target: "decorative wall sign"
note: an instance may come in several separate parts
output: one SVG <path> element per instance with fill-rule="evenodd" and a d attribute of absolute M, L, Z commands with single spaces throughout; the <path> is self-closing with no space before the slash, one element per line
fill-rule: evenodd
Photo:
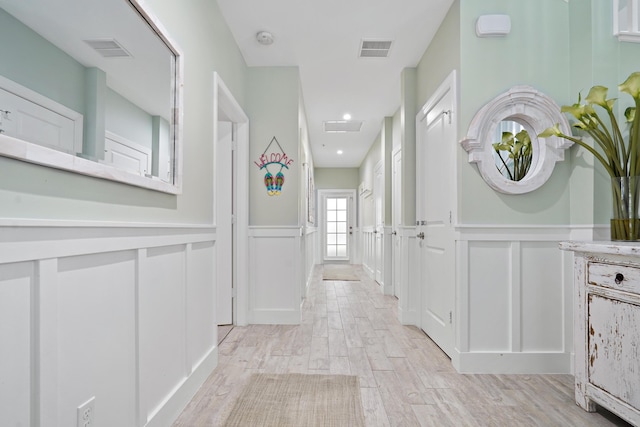
<path fill-rule="evenodd" d="M 266 173 L 264 177 L 264 182 L 269 196 L 280 195 L 284 181 L 283 168 L 289 169 L 289 166 L 293 163 L 294 159 L 289 159 L 282 147 L 274 136 L 258 160 L 259 161 L 254 162 L 260 170 L 265 169 Z M 269 151 L 275 141 L 280 151 Z M 269 165 L 274 172 L 280 165 L 280 167 L 275 176 L 269 169 Z"/>

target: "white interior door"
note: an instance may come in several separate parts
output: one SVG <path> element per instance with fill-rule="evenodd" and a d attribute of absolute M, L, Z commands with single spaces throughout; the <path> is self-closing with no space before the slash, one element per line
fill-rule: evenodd
<path fill-rule="evenodd" d="M 234 123 L 227 121 L 218 121 L 218 136 L 216 150 L 216 173 L 218 177 L 215 184 L 216 196 L 216 225 L 217 249 L 216 253 L 217 285 L 216 298 L 217 310 L 216 317 L 218 325 L 228 325 L 233 323 L 234 255 L 234 193 L 233 189 L 234 181 L 234 162 L 233 149 Z"/>
<path fill-rule="evenodd" d="M 373 190 L 374 204 L 375 226 L 375 232 L 374 230 L 375 240 L 375 266 L 374 270 L 376 283 L 377 282 L 382 285 L 384 284 L 384 220 L 385 222 L 384 213 L 384 165 L 379 162 L 374 171 L 374 181 Z"/>
<path fill-rule="evenodd" d="M 399 150 L 393 153 L 392 164 L 392 218 L 392 222 L 393 228 L 392 232 L 393 262 L 393 293 L 396 297 L 400 297 L 399 292 L 399 284 L 401 280 L 401 248 L 402 240 L 400 237 L 402 222 L 402 152 Z"/>
<path fill-rule="evenodd" d="M 456 281 L 453 224 L 455 201 L 455 161 L 456 133 L 453 118 L 455 110 L 455 75 L 451 75 L 441 86 L 423 108 L 417 118 L 417 208 L 418 234 L 420 250 L 421 288 L 421 327 L 450 357 L 454 347 L 454 332 L 453 325 Z"/>
<path fill-rule="evenodd" d="M 350 262 L 351 258 L 351 247 L 353 243 L 353 217 L 354 211 L 353 207 L 354 195 L 352 191 L 321 191 L 320 195 L 323 212 L 322 211 L 323 231 L 323 258 L 324 262 L 330 262 L 334 261 L 345 262 Z"/>

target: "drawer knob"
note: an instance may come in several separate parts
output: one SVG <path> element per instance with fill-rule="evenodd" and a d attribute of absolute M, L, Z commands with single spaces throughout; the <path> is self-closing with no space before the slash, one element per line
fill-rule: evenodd
<path fill-rule="evenodd" d="M 616 284 L 620 284 L 624 279 L 624 275 L 620 273 L 617 273 L 615 277 L 615 282 Z"/>

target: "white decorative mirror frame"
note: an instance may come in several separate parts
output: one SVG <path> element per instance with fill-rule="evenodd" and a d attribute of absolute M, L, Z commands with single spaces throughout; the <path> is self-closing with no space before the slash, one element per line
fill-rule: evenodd
<path fill-rule="evenodd" d="M 564 151 L 574 143 L 555 137 L 538 139 L 537 135 L 558 122 L 564 134 L 571 134 L 569 123 L 553 99 L 529 86 L 521 85 L 514 87 L 499 95 L 479 110 L 471 122 L 467 135 L 460 143 L 469 154 L 468 162 L 476 163 L 483 178 L 492 189 L 507 194 L 521 194 L 530 192 L 542 186 L 551 177 L 555 162 L 564 160 Z M 522 125 L 529 132 L 533 149 L 533 161 L 527 174 L 521 181 L 513 181 L 502 175 L 495 165 L 493 145 L 498 124 L 505 120 L 514 121 Z"/>

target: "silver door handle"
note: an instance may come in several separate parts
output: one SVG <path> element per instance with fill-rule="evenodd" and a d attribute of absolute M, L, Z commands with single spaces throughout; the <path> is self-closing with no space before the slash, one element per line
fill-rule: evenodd
<path fill-rule="evenodd" d="M 420 232 L 416 237 L 420 239 L 424 239 L 425 237 L 425 236 L 424 232 Z"/>

